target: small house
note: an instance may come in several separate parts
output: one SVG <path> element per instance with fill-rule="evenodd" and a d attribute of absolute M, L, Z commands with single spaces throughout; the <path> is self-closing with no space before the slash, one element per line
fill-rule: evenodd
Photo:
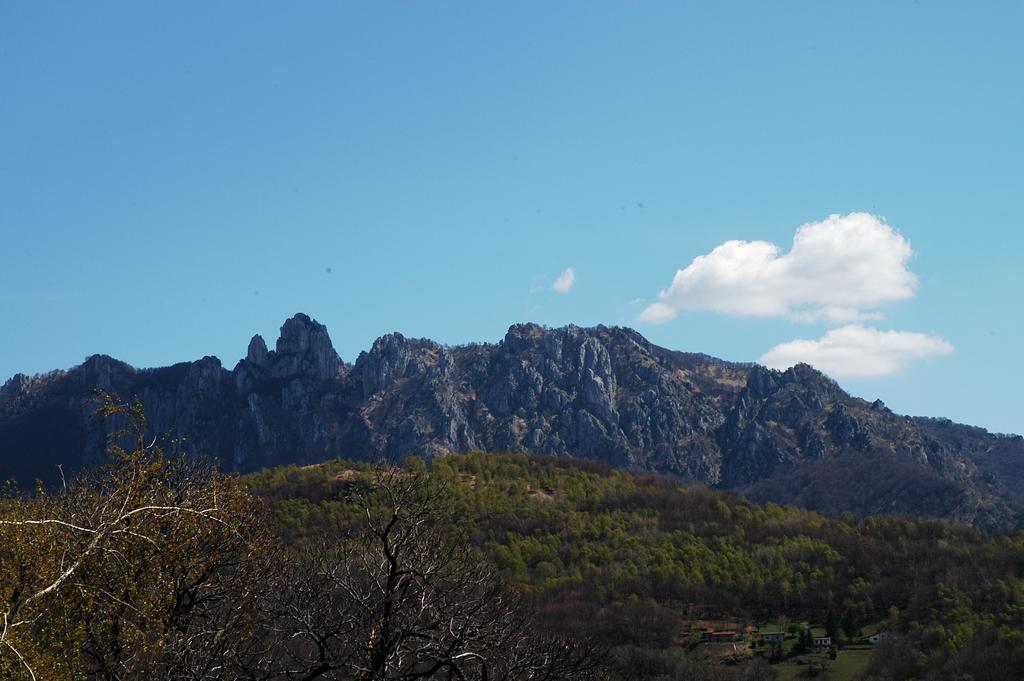
<path fill-rule="evenodd" d="M 706 631 L 703 635 L 702 640 L 707 643 L 729 643 L 739 641 L 741 637 L 738 631 L 728 630 L 726 631 Z"/>
<path fill-rule="evenodd" d="M 830 636 L 813 636 L 813 644 L 815 648 L 829 648 L 832 644 L 832 640 Z"/>
<path fill-rule="evenodd" d="M 762 641 L 769 644 L 779 644 L 783 643 L 785 635 L 784 632 L 778 631 L 780 632 L 763 632 L 759 635 Z"/>
<path fill-rule="evenodd" d="M 867 637 L 867 642 L 871 644 L 876 644 L 880 641 L 888 636 L 888 632 L 884 631 L 879 631 Z"/>

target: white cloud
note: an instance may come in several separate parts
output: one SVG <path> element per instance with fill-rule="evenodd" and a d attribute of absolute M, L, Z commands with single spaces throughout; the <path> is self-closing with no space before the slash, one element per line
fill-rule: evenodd
<path fill-rule="evenodd" d="M 678 313 L 676 309 L 671 306 L 660 302 L 652 304 L 643 310 L 638 316 L 638 321 L 649 322 L 657 324 L 663 323 L 675 318 Z"/>
<path fill-rule="evenodd" d="M 828 331 L 820 340 L 795 340 L 777 345 L 762 356 L 759 361 L 770 368 L 784 369 L 800 362 L 805 362 L 834 377 L 880 377 L 900 372 L 913 360 L 946 355 L 953 352 L 953 346 L 942 338 L 920 333 L 896 331 L 883 331 L 873 328 L 852 324 Z"/>
<path fill-rule="evenodd" d="M 575 272 L 573 267 L 567 267 L 557 278 L 552 284 L 552 288 L 559 293 L 568 293 L 574 284 L 575 282 Z"/>
<path fill-rule="evenodd" d="M 659 294 L 660 301 L 647 307 L 638 317 L 641 322 L 664 323 L 675 317 L 680 310 L 708 310 L 741 316 L 784 317 L 797 321 L 823 321 L 833 323 L 849 323 L 879 318 L 881 314 L 871 309 L 881 304 L 914 297 L 917 281 L 906 265 L 913 253 L 909 241 L 879 218 L 867 213 L 853 213 L 845 216 L 833 215 L 822 221 L 805 224 L 797 229 L 790 252 L 784 254 L 776 244 L 764 241 L 726 241 L 707 254 L 696 257 L 686 268 L 677 271 L 670 287 Z"/>

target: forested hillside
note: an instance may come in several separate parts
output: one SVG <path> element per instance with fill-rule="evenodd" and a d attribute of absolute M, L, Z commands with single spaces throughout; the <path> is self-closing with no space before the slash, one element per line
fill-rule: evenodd
<path fill-rule="evenodd" d="M 830 519 L 805 510 L 751 502 L 665 477 L 635 475 L 597 464 L 522 455 L 473 455 L 435 458 L 429 467 L 416 458 L 405 463 L 407 474 L 423 473 L 441 486 L 456 523 L 501 574 L 523 589 L 556 626 L 599 640 L 611 653 L 623 678 L 688 678 L 699 667 L 705 674 L 772 674 L 774 667 L 761 668 L 772 657 L 767 649 L 751 649 L 730 667 L 715 663 L 699 643 L 701 626 L 718 622 L 741 628 L 792 629 L 796 637 L 802 623 L 827 630 L 836 642 L 860 642 L 866 632 L 885 631 L 888 637 L 876 646 L 868 672 L 876 679 L 953 678 L 962 673 L 985 673 L 974 678 L 1015 678 L 998 671 L 1024 668 L 1024 535 L 986 535 L 965 526 L 910 518 Z M 314 466 L 277 468 L 245 477 L 253 492 L 271 503 L 274 526 L 289 543 L 298 545 L 357 520 L 351 491 L 371 484 L 372 467 L 338 462 Z"/>
<path fill-rule="evenodd" d="M 190 681 L 329 679 L 556 681 L 863 679 L 1015 679 L 1024 662 L 1024 535 L 984 534 L 965 525 L 905 518 L 828 518 L 809 511 L 752 502 L 675 478 L 633 473 L 567 458 L 487 454 L 407 459 L 400 468 L 342 461 L 270 469 L 239 478 L 189 458 L 167 456 L 148 436 L 141 403 L 122 404 L 107 394 L 101 414 L 114 425 L 108 465 L 71 476 L 59 489 L 29 492 L 7 485 L 0 502 L 0 677 L 18 679 L 94 679 Z"/>

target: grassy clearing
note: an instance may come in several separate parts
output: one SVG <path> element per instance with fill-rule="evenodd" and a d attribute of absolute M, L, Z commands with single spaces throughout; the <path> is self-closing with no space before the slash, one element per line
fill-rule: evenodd
<path fill-rule="evenodd" d="M 779 673 L 779 681 L 797 681 L 808 677 L 804 675 L 815 666 L 822 666 L 829 674 L 830 681 L 853 681 L 861 675 L 867 667 L 871 654 L 871 646 L 849 646 L 840 651 L 836 660 L 830 660 L 828 654 L 824 652 L 815 652 L 793 658 L 772 667 Z"/>
<path fill-rule="evenodd" d="M 860 676 L 866 668 L 872 653 L 872 646 L 850 646 L 840 651 L 836 660 L 832 662 L 833 680 L 838 681 L 852 681 Z"/>

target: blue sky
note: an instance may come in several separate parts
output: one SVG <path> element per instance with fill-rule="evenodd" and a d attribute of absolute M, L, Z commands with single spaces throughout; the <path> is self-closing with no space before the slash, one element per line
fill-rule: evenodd
<path fill-rule="evenodd" d="M 1022 432 L 1021 293 L 1024 81 L 1021 3 L 860 2 L 856 3 L 341 3 L 9 3 L 0 5 L 0 377 L 69 367 L 98 351 L 147 367 L 215 354 L 232 367 L 256 331 L 272 342 L 283 319 L 301 310 L 325 323 L 345 361 L 389 330 L 451 343 L 499 340 L 512 322 L 631 325 L 660 345 L 746 361 L 820 347 L 827 334 L 879 345 L 857 360 L 885 371 L 839 379 L 848 390 L 906 413 L 944 416 L 1002 431 Z M 819 312 L 876 281 L 873 246 L 861 262 L 841 240 L 832 245 L 839 279 L 815 282 L 815 254 L 787 259 L 798 227 L 863 212 L 880 245 L 908 243 L 913 254 L 881 264 L 914 284 L 860 301 L 834 320 Z M 673 288 L 674 275 L 730 240 L 771 242 L 778 250 L 763 263 L 773 286 L 805 292 L 784 309 L 729 310 L 721 272 L 703 275 L 697 287 Z M 919 342 L 932 348 L 889 364 L 892 341 Z M 650 305 L 668 300 L 675 316 L 658 324 L 639 318 Z M 575 278 L 564 294 L 551 285 L 570 266 Z M 765 281 L 754 276 L 747 289 L 764 291 Z"/>

